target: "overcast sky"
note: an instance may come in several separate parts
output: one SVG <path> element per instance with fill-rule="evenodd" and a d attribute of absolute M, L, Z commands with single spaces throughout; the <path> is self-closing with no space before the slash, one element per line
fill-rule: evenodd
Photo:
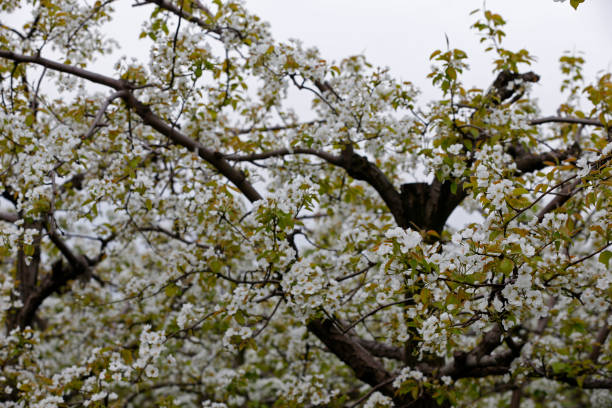
<path fill-rule="evenodd" d="M 246 0 L 247 8 L 269 22 L 277 40 L 301 39 L 306 46 L 317 46 L 326 60 L 338 60 L 350 55 L 364 54 L 372 64 L 390 67 L 393 74 L 402 79 L 412 81 L 423 91 L 421 101 L 431 100 L 439 96 L 426 77 L 430 70 L 429 56 L 433 50 L 446 48 L 445 33 L 449 38 L 451 47 L 463 49 L 469 56 L 470 72 L 465 75 L 464 81 L 467 86 L 487 87 L 492 81 L 492 56 L 485 54 L 476 34 L 470 28 L 478 16 L 469 14 L 471 10 L 484 6 L 481 0 Z M 526 48 L 538 60 L 529 68 L 542 76 L 534 91 L 540 100 L 543 114 L 554 113 L 559 103 L 558 90 L 561 79 L 558 60 L 565 51 L 584 52 L 586 78 L 590 81 L 599 70 L 612 70 L 612 0 L 588 0 L 575 11 L 568 3 L 559 3 L 552 0 L 487 0 L 487 9 L 500 13 L 507 20 L 505 46 L 512 50 Z M 116 17 L 111 29 L 126 47 L 122 53 L 146 55 L 148 48 L 138 44 L 139 20 L 151 13 L 151 7 L 131 7 L 133 0 L 122 0 L 117 7 Z M 305 101 L 296 101 L 296 107 L 306 113 L 309 104 Z"/>
<path fill-rule="evenodd" d="M 492 58 L 486 55 L 473 30 L 469 28 L 477 16 L 470 16 L 469 12 L 484 5 L 480 0 L 247 0 L 247 7 L 271 23 L 273 32 L 278 39 L 299 38 L 307 45 L 317 45 L 326 59 L 340 59 L 351 54 L 363 54 L 375 65 L 388 66 L 396 76 L 412 81 L 421 88 L 425 100 L 435 98 L 436 94 L 426 76 L 430 69 L 429 56 L 433 50 L 446 47 L 444 35 L 448 35 L 451 47 L 462 49 L 468 53 L 471 71 L 465 78 L 466 85 L 484 87 L 491 83 Z M 507 20 L 505 45 L 514 51 L 524 47 L 539 59 L 530 68 L 543 77 L 535 90 L 542 104 L 543 113 L 552 113 L 556 108 L 560 75 L 558 60 L 565 50 L 583 52 L 586 60 L 586 76 L 589 80 L 598 70 L 612 70 L 612 0 L 588 0 L 576 11 L 567 3 L 560 3 L 549 0 L 489 0 L 486 4 L 488 9 L 499 13 Z"/>

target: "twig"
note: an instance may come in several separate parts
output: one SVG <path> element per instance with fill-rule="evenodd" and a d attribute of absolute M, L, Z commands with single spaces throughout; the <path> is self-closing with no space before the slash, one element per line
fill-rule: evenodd
<path fill-rule="evenodd" d="M 349 408 L 355 408 L 359 405 L 364 402 L 375 392 L 379 389 L 395 380 L 395 377 L 393 377 L 381 383 L 380 383 L 374 387 L 373 387 L 364 395 L 360 398 L 353 404 L 348 407 Z"/>
<path fill-rule="evenodd" d="M 347 327 L 342 329 L 343 334 L 346 334 L 348 332 L 358 324 L 365 320 L 367 318 L 373 315 L 379 311 L 388 307 L 400 304 L 413 302 L 415 300 L 412 298 L 409 298 L 402 300 L 382 305 L 373 310 L 360 318 L 356 321 L 352 323 Z"/>

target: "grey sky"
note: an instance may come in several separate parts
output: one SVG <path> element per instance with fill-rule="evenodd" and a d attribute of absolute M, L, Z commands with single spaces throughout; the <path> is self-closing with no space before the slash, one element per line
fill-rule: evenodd
<path fill-rule="evenodd" d="M 470 11 L 483 6 L 483 0 L 247 0 L 247 8 L 269 22 L 277 40 L 300 38 L 306 46 L 317 46 L 326 60 L 337 60 L 353 54 L 364 54 L 372 64 L 390 67 L 393 74 L 402 79 L 412 81 L 423 91 L 420 101 L 424 103 L 439 96 L 426 77 L 430 69 L 429 55 L 436 49 L 446 47 L 445 34 L 449 37 L 451 47 L 462 49 L 468 53 L 471 70 L 463 77 L 467 86 L 487 87 L 492 81 L 492 56 L 485 54 L 476 34 L 469 28 L 478 16 L 469 16 Z M 557 61 L 565 50 L 585 52 L 585 78 L 590 82 L 599 70 L 612 70 L 612 0 L 588 0 L 576 11 L 566 3 L 558 3 L 551 0 L 488 0 L 487 8 L 501 14 L 507 21 L 505 47 L 514 50 L 525 48 L 538 59 L 530 69 L 541 75 L 541 82 L 534 87 L 544 115 L 554 113 L 559 103 L 559 86 L 561 78 Z M 117 54 L 133 55 L 141 60 L 147 60 L 149 45 L 138 39 L 141 21 L 150 15 L 153 6 L 132 8 L 133 0 L 123 0 L 117 3 L 114 19 L 108 29 L 124 48 Z M 296 92 L 291 95 L 291 102 L 304 117 L 308 117 L 310 112 L 307 95 L 296 96 Z M 111 74 L 115 56 L 93 63 L 92 68 Z M 452 224 L 461 224 L 467 217 L 463 211 L 453 214 Z"/>
<path fill-rule="evenodd" d="M 485 54 L 476 34 L 469 28 L 478 16 L 469 16 L 470 11 L 483 6 L 483 0 L 246 0 L 246 7 L 270 23 L 276 39 L 299 38 L 308 46 L 317 46 L 327 60 L 338 60 L 347 56 L 363 53 L 372 64 L 390 67 L 393 74 L 402 79 L 412 81 L 423 91 L 422 102 L 438 97 L 426 76 L 430 69 L 429 56 L 433 50 L 446 47 L 444 34 L 448 35 L 451 47 L 462 49 L 468 53 L 471 70 L 463 77 L 467 86 L 486 87 L 492 80 L 492 56 Z M 559 3 L 552 0 L 488 0 L 487 8 L 500 14 L 507 20 L 505 46 L 514 50 L 525 48 L 539 59 L 530 68 L 543 77 L 535 89 L 545 114 L 554 112 L 558 104 L 558 89 L 561 78 L 557 61 L 565 50 L 585 52 L 585 78 L 590 81 L 599 70 L 612 70 L 612 0 L 588 0 L 576 11 L 566 3 Z M 132 7 L 133 0 L 122 0 L 115 4 L 116 12 L 108 29 L 124 48 L 118 54 L 133 55 L 142 60 L 147 60 L 149 45 L 138 39 L 142 21 L 150 15 L 153 6 Z M 110 74 L 116 58 L 114 56 L 91 64 L 94 68 Z M 308 108 L 306 101 L 296 101 L 300 111 L 306 112 Z"/>
<path fill-rule="evenodd" d="M 375 65 L 389 66 L 394 74 L 419 86 L 423 92 L 422 100 L 432 99 L 437 95 L 426 78 L 430 68 L 429 56 L 433 50 L 446 47 L 444 33 L 448 35 L 451 47 L 462 49 L 468 53 L 471 72 L 465 76 L 467 85 L 486 87 L 491 81 L 492 57 L 485 54 L 476 34 L 469 28 L 478 16 L 470 16 L 469 12 L 484 5 L 482 0 L 284 0 L 249 0 L 246 7 L 270 22 L 277 39 L 299 38 L 307 45 L 317 45 L 326 59 L 339 59 L 352 54 L 362 53 Z M 558 88 L 560 81 L 558 60 L 565 50 L 583 51 L 586 61 L 585 74 L 589 81 L 598 70 L 612 70 L 612 0 L 588 0 L 576 11 L 566 3 L 558 3 L 551 0 L 488 0 L 487 8 L 500 14 L 507 20 L 505 45 L 509 49 L 525 48 L 539 60 L 530 68 L 543 77 L 534 90 L 542 103 L 543 113 L 553 113 L 558 104 Z"/>
<path fill-rule="evenodd" d="M 463 49 L 469 56 L 470 72 L 463 77 L 467 86 L 487 87 L 492 81 L 492 56 L 485 54 L 476 34 L 470 28 L 477 16 L 470 16 L 469 12 L 484 5 L 481 0 L 246 0 L 247 8 L 269 22 L 276 40 L 301 39 L 306 46 L 317 46 L 327 60 L 338 60 L 350 55 L 363 53 L 374 65 L 389 66 L 393 74 L 402 79 L 412 81 L 423 91 L 421 101 L 425 102 L 439 96 L 426 77 L 430 69 L 429 55 L 436 49 L 446 47 L 444 34 L 448 35 L 451 47 Z M 567 3 L 559 3 L 552 0 L 488 0 L 487 8 L 500 14 L 507 20 L 505 46 L 513 50 L 525 48 L 538 59 L 530 68 L 542 77 L 533 90 L 540 100 L 543 114 L 554 113 L 559 103 L 559 85 L 561 80 L 558 59 L 566 50 L 585 52 L 585 78 L 590 81 L 599 70 L 612 70 L 612 0 L 588 0 L 576 11 Z M 151 6 L 132 8 L 132 0 L 124 0 L 117 5 L 117 12 L 110 29 L 125 47 L 120 53 L 138 54 L 146 59 L 149 47 L 139 44 L 140 21 L 151 13 Z M 308 116 L 309 104 L 305 98 L 293 98 L 297 110 Z"/>

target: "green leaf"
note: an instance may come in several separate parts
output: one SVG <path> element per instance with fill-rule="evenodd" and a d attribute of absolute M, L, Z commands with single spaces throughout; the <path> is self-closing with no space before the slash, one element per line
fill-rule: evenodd
<path fill-rule="evenodd" d="M 514 264 L 512 260 L 508 258 L 505 258 L 500 261 L 499 265 L 499 269 L 503 274 L 508 275 L 512 272 L 514 268 Z"/>
<path fill-rule="evenodd" d="M 566 372 L 568 368 L 568 364 L 563 362 L 555 362 L 551 364 L 551 367 L 554 373 L 557 373 L 555 374 Z"/>
<path fill-rule="evenodd" d="M 604 111 L 603 113 L 602 111 L 598 116 L 599 119 L 602 124 L 607 127 L 608 126 Z"/>
<path fill-rule="evenodd" d="M 607 267 L 609 267 L 609 262 L 612 257 L 612 251 L 607 250 L 600 253 L 598 260 L 602 263 Z"/>
<path fill-rule="evenodd" d="M 246 317 L 243 311 L 242 310 L 238 310 L 235 314 L 234 317 L 235 321 L 239 324 L 241 325 L 245 325 L 246 321 Z"/>
<path fill-rule="evenodd" d="M 469 150 L 471 151 L 473 149 L 473 145 L 471 140 L 467 139 L 466 138 L 463 142 L 464 146 Z M 474 128 L 473 130 L 477 133 L 477 132 Z M 477 138 L 477 135 L 476 136 Z"/>
<path fill-rule="evenodd" d="M 27 256 L 33 256 L 35 251 L 35 247 L 31 245 L 25 245 L 23 248 L 24 254 Z"/>
<path fill-rule="evenodd" d="M 457 77 L 457 73 L 455 69 L 454 68 L 449 66 L 446 70 L 446 74 L 450 79 L 454 81 Z"/>
<path fill-rule="evenodd" d="M 213 259 L 209 261 L 209 266 L 212 272 L 217 273 L 219 273 L 223 265 L 222 264 L 219 260 L 215 259 Z"/>
<path fill-rule="evenodd" d="M 128 349 L 121 348 L 120 350 L 120 354 L 125 362 L 130 365 L 133 361 L 133 357 L 131 351 Z"/>
<path fill-rule="evenodd" d="M 514 189 L 512 195 L 517 196 L 523 195 L 529 193 L 527 192 L 529 191 L 522 187 L 519 187 Z"/>
<path fill-rule="evenodd" d="M 570 2 L 571 6 L 575 9 L 577 9 L 579 5 L 585 1 L 586 0 L 570 0 Z"/>
<path fill-rule="evenodd" d="M 181 292 L 181 289 L 176 285 L 172 284 L 168 286 L 167 286 L 164 291 L 167 297 L 173 297 L 177 295 Z"/>

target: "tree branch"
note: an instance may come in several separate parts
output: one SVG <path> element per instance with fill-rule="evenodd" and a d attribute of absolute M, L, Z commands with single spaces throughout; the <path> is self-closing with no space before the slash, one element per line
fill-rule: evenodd
<path fill-rule="evenodd" d="M 377 307 L 371 311 L 367 313 L 343 329 L 343 333 L 347 333 L 358 324 L 362 322 L 367 318 L 375 314 L 381 310 L 395 305 L 404 304 L 414 304 L 414 298 L 409 298 L 381 305 Z"/>
<path fill-rule="evenodd" d="M 3 221 L 11 223 L 13 223 L 18 220 L 18 216 L 17 214 L 8 212 L 0 211 L 0 220 Z"/>
<path fill-rule="evenodd" d="M 523 146 L 517 145 L 510 146 L 508 153 L 513 157 L 517 167 L 517 169 L 523 173 L 528 173 L 542 169 L 549 165 L 544 162 L 559 163 L 571 157 L 578 157 L 581 151 L 580 147 L 576 142 L 571 146 L 564 150 L 547 152 L 538 154 L 534 154 L 525 149 Z"/>
<path fill-rule="evenodd" d="M 421 183 L 410 183 L 401 185 L 401 195 L 404 211 L 404 218 L 407 225 L 412 225 L 427 230 L 433 230 L 441 234 L 448 218 L 454 210 L 463 200 L 468 194 L 463 190 L 461 180 L 455 181 L 456 190 L 453 194 L 453 181 L 447 180 L 441 183 L 436 177 L 431 184 Z"/>
<path fill-rule="evenodd" d="M 239 129 L 230 129 L 233 133 L 238 134 L 247 134 L 255 132 L 272 132 L 291 129 L 295 129 L 304 126 L 312 126 L 312 125 L 325 123 L 325 120 L 313 120 L 306 122 L 300 123 L 296 123 L 284 125 L 279 125 L 259 127 L 255 127 Z"/>
<path fill-rule="evenodd" d="M 545 215 L 550 212 L 560 207 L 564 204 L 577 192 L 576 187 L 581 183 L 581 179 L 577 179 L 571 183 L 567 183 L 562 189 L 560 193 L 553 198 L 537 215 L 538 223 L 539 223 L 543 220 Z"/>
<path fill-rule="evenodd" d="M 155 4 L 159 7 L 172 13 L 183 18 L 188 21 L 196 24 L 202 28 L 208 31 L 213 32 L 219 35 L 222 35 L 222 28 L 214 26 L 207 23 L 203 20 L 189 13 L 178 7 L 171 2 L 167 0 L 147 0 L 147 3 L 151 3 Z M 202 6 L 198 3 L 194 2 L 197 8 L 199 8 L 206 14 L 210 16 L 210 12 L 207 8 Z"/>
<path fill-rule="evenodd" d="M 546 117 L 538 118 L 529 121 L 529 124 L 533 126 L 548 123 L 566 123 L 588 125 L 600 127 L 605 127 L 605 125 L 599 121 L 595 119 L 581 118 L 573 117 L 551 116 Z"/>
<path fill-rule="evenodd" d="M 127 91 L 125 90 L 114 92 L 114 93 L 108 97 L 100 108 L 93 121 L 87 133 L 83 136 L 83 140 L 86 140 L 92 137 L 94 133 L 96 128 L 99 124 L 106 110 L 113 100 L 127 95 Z"/>
<path fill-rule="evenodd" d="M 610 332 L 610 326 L 605 321 L 604 324 L 599 330 L 596 336 L 594 345 L 591 352 L 588 357 L 595 365 L 600 355 L 602 346 L 606 340 Z M 605 317 L 609 316 L 609 312 Z"/>
<path fill-rule="evenodd" d="M 377 191 L 391 212 L 399 226 L 407 229 L 408 225 L 404 218 L 401 196 L 387 177 L 376 165 L 372 163 L 365 157 L 353 152 L 352 146 L 346 146 L 339 156 L 322 151 L 308 148 L 282 149 L 259 153 L 255 153 L 247 155 L 226 155 L 224 158 L 231 161 L 251 161 L 296 154 L 307 154 L 316 156 L 324 160 L 329 163 L 345 169 L 350 176 L 357 180 L 365 181 Z"/>
<path fill-rule="evenodd" d="M 134 109 L 144 122 L 177 144 L 187 148 L 209 163 L 228 179 L 252 202 L 256 201 L 262 198 L 255 188 L 247 181 L 244 173 L 238 169 L 231 166 L 223 157 L 223 155 L 207 148 L 199 142 L 190 138 L 155 115 L 148 106 L 139 101 L 131 92 L 123 98 L 129 106 Z"/>
<path fill-rule="evenodd" d="M 393 399 L 397 406 L 409 406 L 413 408 L 427 408 L 439 406 L 429 394 L 424 393 L 414 399 L 409 395 L 397 395 L 395 389 L 391 384 L 393 377 L 384 367 L 381 362 L 377 360 L 353 337 L 342 333 L 330 319 L 317 318 L 310 321 L 307 325 L 308 330 L 327 346 L 329 350 L 354 371 L 357 378 L 373 387 L 377 387 L 380 392 Z"/>
<path fill-rule="evenodd" d="M 18 326 L 22 328 L 31 325 L 36 315 L 38 309 L 44 300 L 55 292 L 60 290 L 64 286 L 71 280 L 81 277 L 88 277 L 91 272 L 92 263 L 85 256 L 76 254 L 73 251 L 61 238 L 57 233 L 52 219 L 50 219 L 46 226 L 48 235 L 53 244 L 58 248 L 68 263 L 64 264 L 61 259 L 55 262 L 52 266 L 51 273 L 47 274 L 39 285 L 32 284 L 30 289 L 22 299 L 23 305 L 19 310 L 15 311 L 15 315 L 11 321 L 13 327 Z"/>
<path fill-rule="evenodd" d="M 295 148 L 291 149 L 285 148 L 258 153 L 253 153 L 245 155 L 235 154 L 227 154 L 222 157 L 227 160 L 239 162 L 244 161 L 254 161 L 286 156 L 290 155 L 301 154 L 313 155 L 322 159 L 331 164 L 340 166 L 341 162 L 341 157 L 319 150 L 308 148 Z"/>
<path fill-rule="evenodd" d="M 31 56 L 19 54 L 9 51 L 0 49 L 0 57 L 11 60 L 18 63 L 32 63 L 46 67 L 52 70 L 65 73 L 79 77 L 101 85 L 107 86 L 117 90 L 123 89 L 126 85 L 125 81 L 114 79 L 104 75 L 95 73 L 78 67 L 57 62 L 38 56 Z"/>
<path fill-rule="evenodd" d="M 431 184 L 421 183 L 410 183 L 401 185 L 401 194 L 396 190 L 393 184 L 379 168 L 365 157 L 354 152 L 352 146 L 346 146 L 340 155 L 334 155 L 323 151 L 310 148 L 285 148 L 264 152 L 243 155 L 237 154 L 229 154 L 222 157 L 230 161 L 253 161 L 298 154 L 306 154 L 316 156 L 331 164 L 345 169 L 353 179 L 365 181 L 378 192 L 392 214 L 398 226 L 403 228 L 414 227 L 427 230 L 432 229 L 440 233 L 453 210 L 460 204 L 467 194 L 462 188 L 460 182 L 456 182 L 456 192 L 452 192 L 452 181 L 439 182 L 436 178 Z"/>
<path fill-rule="evenodd" d="M 531 376 L 534 377 L 540 377 L 562 382 L 574 386 L 579 386 L 578 382 L 575 378 L 562 373 L 554 374 L 552 370 L 546 367 L 535 369 Z M 587 377 L 584 378 L 580 387 L 584 389 L 612 389 L 612 378 L 597 378 Z"/>
<path fill-rule="evenodd" d="M 24 234 L 29 230 L 35 230 L 35 234 L 32 238 L 32 242 L 28 245 L 34 249 L 32 255 L 28 256 L 26 250 L 26 245 L 23 241 L 19 243 L 16 264 L 16 273 L 17 287 L 22 304 L 26 304 L 28 299 L 32 296 L 36 289 L 38 278 L 41 255 L 40 248 L 41 235 L 42 225 L 40 221 L 34 221 L 26 220 L 24 223 Z M 21 318 L 21 309 L 13 309 L 9 311 L 6 324 L 9 331 L 18 326 L 22 329 L 31 324 L 35 311 L 31 314 L 31 318 L 25 321 Z"/>
<path fill-rule="evenodd" d="M 357 336 L 353 336 L 354 341 L 355 340 L 372 355 L 376 357 L 380 357 L 392 359 L 403 362 L 405 359 L 405 353 L 403 348 L 397 347 L 384 343 L 378 342 L 374 340 L 369 340 L 363 339 Z"/>
<path fill-rule="evenodd" d="M 492 85 L 489 95 L 494 97 L 493 104 L 498 105 L 511 98 L 510 103 L 515 102 L 522 94 L 520 86 L 509 86 L 512 81 L 516 85 L 516 81 L 523 82 L 539 82 L 540 76 L 531 71 L 524 73 L 518 73 L 507 70 L 502 70 L 497 76 Z M 518 94 L 515 93 L 519 90 Z"/>
<path fill-rule="evenodd" d="M 502 375 L 508 372 L 511 363 L 515 358 L 519 356 L 522 345 L 494 354 L 490 354 L 503 343 L 503 330 L 500 324 L 497 323 L 492 329 L 485 333 L 481 341 L 474 349 L 469 352 L 456 352 L 453 361 L 449 363 L 440 369 L 440 375 L 449 375 L 456 379 L 470 377 L 482 377 L 490 375 Z"/>
<path fill-rule="evenodd" d="M 123 91 L 121 96 L 128 106 L 134 109 L 144 122 L 178 145 L 185 147 L 194 152 L 214 167 L 229 180 L 252 202 L 261 199 L 261 196 L 247 180 L 244 174 L 239 170 L 234 168 L 225 160 L 221 154 L 207 148 L 199 142 L 190 138 L 175 128 L 169 125 L 151 111 L 150 107 L 139 101 L 132 93 L 133 87 L 129 82 L 115 79 L 70 65 L 60 63 L 38 56 L 27 56 L 0 49 L 0 57 L 8 59 L 16 62 L 33 63 L 61 72 L 67 73 L 99 84 L 108 86 L 118 91 Z"/>
<path fill-rule="evenodd" d="M 312 333 L 327 346 L 330 351 L 355 371 L 356 377 L 373 387 L 390 380 L 391 376 L 384 368 L 382 364 L 377 360 L 362 346 L 352 337 L 344 334 L 343 334 L 330 319 L 313 319 L 307 324 L 308 330 Z M 393 395 L 394 391 L 392 385 L 387 385 L 381 389 L 387 395 Z"/>

